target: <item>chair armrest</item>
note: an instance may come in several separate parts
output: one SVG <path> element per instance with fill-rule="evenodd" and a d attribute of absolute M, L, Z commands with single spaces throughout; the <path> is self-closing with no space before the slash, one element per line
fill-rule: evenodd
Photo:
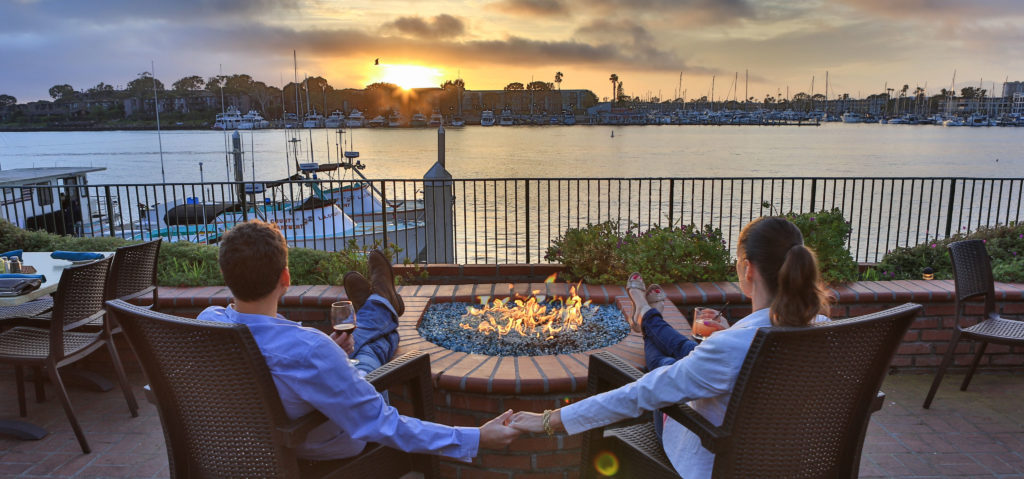
<path fill-rule="evenodd" d="M 428 384 L 432 385 L 430 381 L 430 368 L 429 355 L 418 351 L 411 351 L 395 358 L 366 375 L 365 379 L 373 385 L 378 391 L 382 391 L 392 386 L 405 383 L 425 375 Z"/>
<path fill-rule="evenodd" d="M 115 298 L 138 306 L 143 306 L 133 301 L 142 297 L 147 295 L 152 296 L 156 290 L 156 286 L 150 286 L 148 287 L 136 292 L 127 294 L 127 295 L 117 298 Z"/>
<path fill-rule="evenodd" d="M 643 376 L 642 372 L 615 354 L 605 351 L 601 351 L 591 355 L 589 360 L 587 394 L 589 396 L 611 390 L 633 382 Z"/>
<path fill-rule="evenodd" d="M 395 385 L 409 383 L 414 385 L 413 400 L 416 416 L 421 419 L 428 420 L 433 420 L 432 385 L 430 381 L 430 368 L 429 355 L 415 350 L 395 358 L 367 375 L 365 379 L 373 385 L 379 392 Z M 325 415 L 318 411 L 314 411 L 308 414 L 277 428 L 286 447 L 293 448 L 303 443 L 310 430 L 330 420 Z"/>
<path fill-rule="evenodd" d="M 876 396 L 871 405 L 870 411 L 871 413 L 879 411 L 883 407 L 886 397 L 885 392 L 879 391 Z"/>
<path fill-rule="evenodd" d="M 719 427 L 714 425 L 698 412 L 685 404 L 679 404 L 659 410 L 671 418 L 696 434 L 701 440 L 702 446 L 713 453 L 716 453 L 728 447 L 731 440 L 731 434 Z"/>
<path fill-rule="evenodd" d="M 283 443 L 287 448 L 294 448 L 302 444 L 311 430 L 330 420 L 319 411 L 314 411 L 277 428 L 281 434 Z"/>

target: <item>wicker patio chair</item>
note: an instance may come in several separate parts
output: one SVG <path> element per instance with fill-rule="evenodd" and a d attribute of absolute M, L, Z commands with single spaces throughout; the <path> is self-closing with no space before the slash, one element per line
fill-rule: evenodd
<path fill-rule="evenodd" d="M 51 295 L 47 297 L 41 298 L 23 303 L 19 305 L 0 307 L 0 321 L 10 319 L 29 317 L 48 312 L 53 308 L 53 299 Z M 4 327 L 1 323 L 0 327 Z"/>
<path fill-rule="evenodd" d="M 117 318 L 138 355 L 151 387 L 163 427 L 172 478 L 204 477 L 237 478 L 272 477 L 349 477 L 354 478 L 399 477 L 411 471 L 418 471 L 431 478 L 440 476 L 437 456 L 411 454 L 371 443 L 358 457 L 336 461 L 312 462 L 296 459 L 292 447 L 301 443 L 310 430 L 328 419 L 317 411 L 292 422 L 286 416 L 270 372 L 247 326 L 182 318 L 148 310 L 119 300 L 107 301 L 108 308 Z M 434 407 L 428 355 L 419 353 L 408 353 L 390 362 L 365 377 L 379 390 L 408 383 L 415 416 L 431 421 Z"/>
<path fill-rule="evenodd" d="M 144 243 L 121 247 L 116 250 L 107 283 L 106 300 L 119 299 L 131 301 L 144 296 L 152 296 L 151 308 L 157 309 L 158 298 L 157 283 L 158 259 L 162 238 Z"/>
<path fill-rule="evenodd" d="M 23 367 L 45 368 L 57 392 L 83 452 L 89 454 L 90 448 L 72 408 L 59 368 L 77 361 L 105 345 L 110 353 L 117 377 L 133 417 L 137 417 L 137 404 L 126 379 L 123 367 L 112 340 L 110 326 L 103 308 L 104 285 L 111 259 L 103 259 L 79 266 L 69 267 L 63 272 L 54 297 L 53 320 L 49 321 L 48 328 L 17 326 L 0 333 L 0 362 L 13 364 L 15 367 L 20 416 L 26 416 Z M 98 331 L 86 332 L 74 329 L 98 319 L 102 327 Z M 37 398 L 41 391 L 37 381 Z"/>
<path fill-rule="evenodd" d="M 922 307 L 915 304 L 906 304 L 883 312 L 806 327 L 783 327 L 761 328 L 756 334 L 736 382 L 721 426 L 715 426 L 685 403 L 660 410 L 698 434 L 704 447 L 715 453 L 713 478 L 772 477 L 826 478 L 857 477 L 862 446 L 871 413 L 881 408 L 885 397 L 879 390 L 891 359 L 903 335 Z M 619 423 L 585 433 L 583 440 L 583 477 L 597 477 L 598 469 L 606 466 L 602 461 L 618 461 L 618 477 L 679 478 L 663 450 L 648 415 L 644 420 Z M 612 353 L 602 352 L 590 356 L 588 394 L 596 394 L 636 380 L 642 373 Z"/>
<path fill-rule="evenodd" d="M 946 371 L 953 359 L 958 342 L 962 339 L 977 341 L 976 350 L 970 367 L 960 386 L 961 391 L 966 390 L 976 370 L 977 366 L 989 343 L 1003 344 L 1014 346 L 1024 346 L 1024 321 L 1011 320 L 1000 317 L 995 308 L 995 296 L 993 275 L 989 256 L 982 240 L 967 240 L 952 243 L 948 246 L 952 261 L 955 293 L 956 323 L 944 357 L 923 404 L 923 408 L 929 408 Z M 985 303 L 981 321 L 971 326 L 963 327 L 964 308 L 967 302 L 980 300 Z"/>

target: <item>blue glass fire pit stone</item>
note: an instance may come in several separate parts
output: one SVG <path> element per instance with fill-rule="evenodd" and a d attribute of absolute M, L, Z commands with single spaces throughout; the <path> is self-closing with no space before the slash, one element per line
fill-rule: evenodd
<path fill-rule="evenodd" d="M 485 335 L 477 331 L 476 327 L 486 316 L 472 316 L 468 314 L 468 307 L 477 305 L 462 302 L 434 303 L 426 311 L 417 330 L 421 337 L 437 345 L 454 351 L 495 356 L 536 356 L 582 352 L 616 344 L 629 334 L 630 330 L 627 322 L 619 309 L 612 305 L 595 305 L 584 309 L 584 322 L 577 331 L 564 330 L 549 339 L 544 337 L 522 336 L 514 331 L 500 338 L 496 332 Z M 462 323 L 469 325 L 472 329 L 461 328 Z"/>

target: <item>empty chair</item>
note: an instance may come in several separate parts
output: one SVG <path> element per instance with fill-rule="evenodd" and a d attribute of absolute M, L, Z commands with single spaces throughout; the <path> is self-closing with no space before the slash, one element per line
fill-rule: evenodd
<path fill-rule="evenodd" d="M 767 327 L 757 331 L 734 387 L 721 425 L 717 427 L 684 403 L 660 410 L 697 434 L 703 446 L 715 454 L 713 477 L 857 477 L 864 436 L 872 413 L 880 408 L 885 395 L 878 393 L 895 350 L 922 306 L 906 304 L 883 312 L 805 327 Z M 651 420 L 634 420 L 590 431 L 583 437 L 583 477 L 595 477 L 617 472 L 617 477 L 679 477 L 662 449 Z M 587 393 L 594 394 L 626 384 L 641 376 L 640 372 L 613 354 L 604 352 L 591 355 Z"/>
<path fill-rule="evenodd" d="M 105 295 L 107 300 L 118 299 L 129 301 L 149 295 L 152 299 L 152 307 L 156 308 L 158 300 L 157 281 L 157 268 L 161 239 L 119 248 L 115 251 L 114 260 L 109 273 Z"/>
<path fill-rule="evenodd" d="M 16 367 L 16 376 L 19 411 L 23 418 L 26 414 L 23 368 L 27 366 L 35 368 L 45 367 L 84 453 L 90 452 L 90 448 L 76 417 L 58 368 L 78 361 L 105 344 L 110 354 L 117 377 L 133 417 L 137 417 L 137 405 L 129 386 L 119 357 L 111 337 L 110 323 L 107 319 L 103 305 L 105 283 L 110 262 L 108 258 L 79 266 L 69 267 L 64 270 L 54 297 L 54 305 L 47 328 L 16 326 L 0 334 L 0 362 L 12 364 Z M 100 329 L 91 331 L 75 330 L 81 326 L 98 321 Z"/>
<path fill-rule="evenodd" d="M 923 408 L 929 408 L 945 373 L 953 359 L 958 342 L 962 339 L 969 339 L 977 342 L 976 349 L 971 365 L 961 385 L 960 390 L 966 390 L 972 378 L 977 366 L 989 343 L 993 343 L 1020 346 L 1024 345 L 1024 322 L 1002 318 L 995 310 L 995 298 L 994 283 L 989 255 L 982 240 L 967 240 L 952 243 L 948 246 L 952 262 L 955 292 L 956 324 L 944 357 L 923 404 Z M 963 326 L 964 307 L 967 302 L 982 300 L 985 306 L 979 323 L 966 327 Z"/>
<path fill-rule="evenodd" d="M 372 443 L 357 457 L 334 461 L 312 462 L 297 459 L 291 447 L 303 443 L 306 433 L 328 419 L 317 411 L 291 422 L 286 415 L 269 369 L 247 326 L 175 317 L 116 300 L 106 303 L 116 317 L 137 354 L 150 383 L 163 426 L 172 478 L 206 477 L 236 478 L 259 477 L 350 477 L 354 478 L 399 477 L 416 470 L 430 478 L 440 475 L 437 456 L 411 454 Z M 415 415 L 421 419 L 432 420 L 433 402 L 429 358 L 426 354 L 410 353 L 389 362 L 365 377 L 379 390 L 408 383 Z"/>

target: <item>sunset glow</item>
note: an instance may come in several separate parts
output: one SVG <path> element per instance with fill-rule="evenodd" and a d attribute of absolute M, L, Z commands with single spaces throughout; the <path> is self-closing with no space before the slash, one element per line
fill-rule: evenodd
<path fill-rule="evenodd" d="M 442 73 L 437 69 L 425 66 L 413 65 L 401 65 L 381 64 L 375 66 L 379 71 L 371 82 L 382 82 L 391 83 L 399 86 L 406 90 L 414 88 L 437 87 L 442 83 Z"/>

